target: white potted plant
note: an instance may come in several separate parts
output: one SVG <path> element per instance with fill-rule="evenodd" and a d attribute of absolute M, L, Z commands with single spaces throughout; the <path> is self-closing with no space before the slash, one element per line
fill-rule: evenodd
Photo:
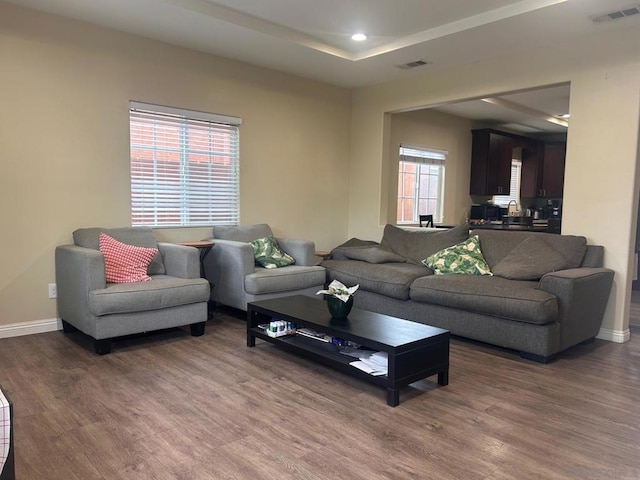
<path fill-rule="evenodd" d="M 323 294 L 327 295 L 326 298 L 327 306 L 333 318 L 346 318 L 350 312 L 353 305 L 353 295 L 359 289 L 359 284 L 351 287 L 346 286 L 337 280 L 333 280 L 329 285 L 327 290 L 320 290 L 315 294 Z"/>

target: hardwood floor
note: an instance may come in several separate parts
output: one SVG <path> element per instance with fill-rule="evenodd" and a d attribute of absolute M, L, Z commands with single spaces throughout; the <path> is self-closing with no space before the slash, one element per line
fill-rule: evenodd
<path fill-rule="evenodd" d="M 629 323 L 631 327 L 635 327 L 636 329 L 640 329 L 640 290 L 632 290 L 631 293 L 632 294 L 630 306 L 630 316 Z"/>
<path fill-rule="evenodd" d="M 215 315 L 203 337 L 190 337 L 186 328 L 116 342 L 112 353 L 102 357 L 92 353 L 91 344 L 80 334 L 48 333 L 0 340 L 0 382 L 14 401 L 16 472 L 18 480 L 219 479 L 459 479 L 471 480 L 582 479 L 640 479 L 640 335 L 623 345 L 600 341 L 577 347 L 547 366 L 525 361 L 510 352 L 453 339 L 449 386 L 438 387 L 435 376 L 402 390 L 398 408 L 386 406 L 386 391 L 259 342 L 257 348 L 247 348 L 243 317 L 228 312 Z"/>

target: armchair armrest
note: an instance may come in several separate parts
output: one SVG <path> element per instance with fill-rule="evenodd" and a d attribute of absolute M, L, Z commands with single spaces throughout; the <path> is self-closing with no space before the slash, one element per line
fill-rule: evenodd
<path fill-rule="evenodd" d="M 287 253 L 295 259 L 296 265 L 305 266 L 313 266 L 316 264 L 315 259 L 315 244 L 313 241 L 297 239 L 285 238 L 277 237 L 276 240 L 279 246 Z"/>
<path fill-rule="evenodd" d="M 199 253 L 197 248 L 172 243 L 158 242 L 157 245 L 163 260 L 167 275 L 180 278 L 200 278 L 200 266 Z"/>
<path fill-rule="evenodd" d="M 204 268 L 207 278 L 213 285 L 213 300 L 220 303 L 238 308 L 244 308 L 245 283 L 245 277 L 255 271 L 255 263 L 252 246 L 248 243 L 228 240 L 216 239 L 214 245 L 204 261 Z"/>
<path fill-rule="evenodd" d="M 57 290 L 57 305 L 60 318 L 71 323 L 78 328 L 86 332 L 86 315 L 89 310 L 89 292 L 106 287 L 104 257 L 100 251 L 73 245 L 63 245 L 57 247 L 55 251 L 55 267 Z"/>
<path fill-rule="evenodd" d="M 584 267 L 554 272 L 544 275 L 539 282 L 538 288 L 553 294 L 557 296 L 561 329 L 560 348 L 563 349 L 594 337 L 598 334 L 610 294 L 614 274 L 613 270 L 605 268 L 591 268 Z"/>

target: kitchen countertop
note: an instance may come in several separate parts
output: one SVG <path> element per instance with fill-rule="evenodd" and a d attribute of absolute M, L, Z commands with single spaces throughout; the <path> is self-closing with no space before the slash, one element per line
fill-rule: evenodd
<path fill-rule="evenodd" d="M 502 230 L 529 231 L 543 232 L 547 232 L 548 226 L 546 225 L 534 225 L 532 226 L 513 224 L 508 225 L 504 224 L 482 224 L 478 225 L 470 225 L 469 228 L 472 229 L 479 229 Z"/>

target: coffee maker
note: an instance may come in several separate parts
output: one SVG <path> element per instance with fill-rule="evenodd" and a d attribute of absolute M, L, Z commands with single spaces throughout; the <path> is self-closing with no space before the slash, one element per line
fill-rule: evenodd
<path fill-rule="evenodd" d="M 547 205 L 542 210 L 542 218 L 546 220 L 551 219 L 561 219 L 562 216 L 561 201 L 557 199 L 547 200 Z"/>

